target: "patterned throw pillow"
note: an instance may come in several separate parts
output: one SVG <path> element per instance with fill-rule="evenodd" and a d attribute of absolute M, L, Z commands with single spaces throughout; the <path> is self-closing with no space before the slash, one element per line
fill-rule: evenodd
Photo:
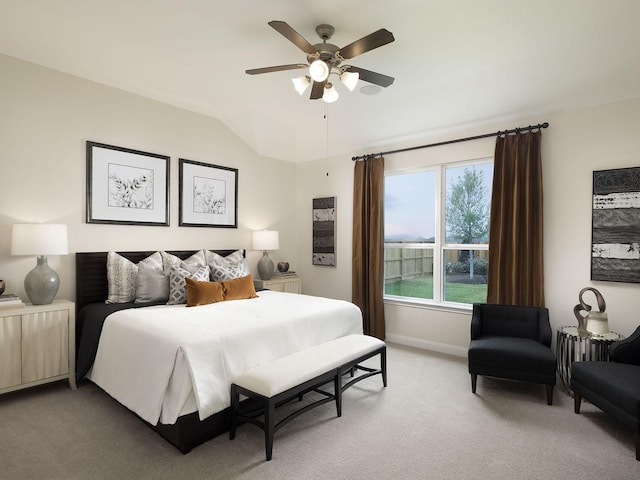
<path fill-rule="evenodd" d="M 162 258 L 159 252 L 154 253 L 148 257 L 136 264 L 115 252 L 109 251 L 107 254 L 107 267 L 108 297 L 105 303 L 125 303 L 134 301 L 136 290 L 136 281 L 139 265 L 144 265 L 148 267 L 162 272 L 163 265 Z"/>
<path fill-rule="evenodd" d="M 169 283 L 170 291 L 167 305 L 183 304 L 187 303 L 186 284 L 185 279 L 188 278 L 199 281 L 207 281 L 209 278 L 209 267 L 202 267 L 198 269 L 193 273 L 179 266 L 171 265 L 169 272 Z"/>
<path fill-rule="evenodd" d="M 250 272 L 247 261 L 243 256 L 243 250 L 238 250 L 224 257 L 212 251 L 205 250 L 206 261 L 211 271 L 211 281 L 221 281 L 248 276 Z"/>
<path fill-rule="evenodd" d="M 176 265 L 193 273 L 200 268 L 207 266 L 207 263 L 204 250 L 200 250 L 188 258 L 183 260 L 172 254 L 162 251 L 160 252 L 162 257 L 163 265 L 163 269 L 165 273 L 169 272 L 171 266 Z"/>

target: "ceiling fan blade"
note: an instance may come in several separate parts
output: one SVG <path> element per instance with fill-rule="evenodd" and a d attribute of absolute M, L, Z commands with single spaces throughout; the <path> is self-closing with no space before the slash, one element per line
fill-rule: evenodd
<path fill-rule="evenodd" d="M 274 66 L 247 70 L 246 69 L 246 73 L 250 75 L 260 74 L 281 71 L 307 68 L 310 66 L 307 64 L 291 64 L 287 65 Z"/>
<path fill-rule="evenodd" d="M 364 37 L 344 47 L 337 52 L 344 59 L 349 59 L 361 54 L 392 42 L 395 40 L 393 34 L 387 30 L 383 28 Z"/>
<path fill-rule="evenodd" d="M 313 82 L 310 98 L 311 99 L 313 100 L 322 98 L 324 94 L 324 90 L 326 82 L 326 80 L 322 82 Z"/>
<path fill-rule="evenodd" d="M 313 45 L 311 44 L 303 37 L 284 21 L 278 21 L 274 20 L 267 23 L 286 38 L 293 43 L 300 49 L 306 53 L 310 55 L 317 53 L 317 51 Z"/>
<path fill-rule="evenodd" d="M 382 87 L 387 87 L 394 83 L 394 77 L 392 77 L 382 74 L 353 66 L 347 66 L 349 72 L 355 72 L 359 74 L 359 79 L 364 81 L 378 85 Z"/>

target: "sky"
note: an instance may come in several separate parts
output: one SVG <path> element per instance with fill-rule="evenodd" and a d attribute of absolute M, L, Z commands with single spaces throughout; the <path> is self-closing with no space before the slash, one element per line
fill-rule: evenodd
<path fill-rule="evenodd" d="M 398 236 L 411 239 L 435 237 L 436 221 L 436 200 L 435 196 L 436 184 L 436 176 L 446 171 L 446 184 L 447 188 L 454 184 L 460 176 L 464 174 L 465 168 L 472 168 L 482 172 L 488 190 L 490 194 L 493 171 L 493 163 L 485 163 L 476 165 L 452 166 L 443 169 L 434 169 L 408 173 L 392 174 L 385 175 L 385 239 Z"/>

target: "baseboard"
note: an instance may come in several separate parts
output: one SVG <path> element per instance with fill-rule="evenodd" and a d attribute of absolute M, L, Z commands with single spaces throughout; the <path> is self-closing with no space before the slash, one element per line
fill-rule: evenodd
<path fill-rule="evenodd" d="M 390 342 L 437 352 L 463 357 L 467 358 L 467 348 L 420 339 L 399 335 L 387 333 L 385 336 L 386 340 Z"/>

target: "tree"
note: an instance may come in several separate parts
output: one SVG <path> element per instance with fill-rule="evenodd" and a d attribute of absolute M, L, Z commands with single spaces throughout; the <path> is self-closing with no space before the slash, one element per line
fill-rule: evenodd
<path fill-rule="evenodd" d="M 482 174 L 478 169 L 465 168 L 463 175 L 459 177 L 448 192 L 446 202 L 446 220 L 447 242 L 470 244 L 476 239 L 482 238 L 488 235 L 490 208 L 487 198 L 487 187 L 484 182 Z M 473 251 L 470 250 L 471 254 L 469 257 L 470 275 L 473 279 Z"/>

